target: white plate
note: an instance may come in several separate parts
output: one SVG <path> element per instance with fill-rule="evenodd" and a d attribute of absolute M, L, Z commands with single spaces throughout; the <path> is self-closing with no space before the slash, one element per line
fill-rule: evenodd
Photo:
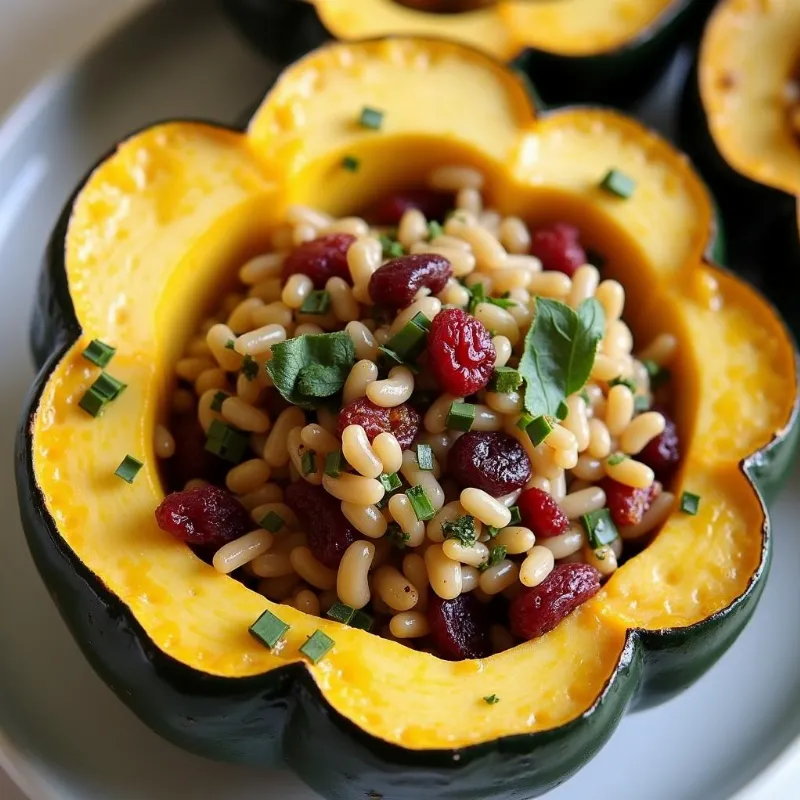
<path fill-rule="evenodd" d="M 141 125 L 162 118 L 188 116 L 231 121 L 263 91 L 271 71 L 238 41 L 210 0 L 184 0 L 155 7 L 137 19 L 76 68 L 38 87 L 0 130 L 0 348 L 0 446 L 4 452 L 0 496 L 6 521 L 0 544 L 0 760 L 32 797 L 89 800 L 155 800 L 191 796 L 194 800 L 262 798 L 309 800 L 311 793 L 287 773 L 219 765 L 182 753 L 147 730 L 90 670 L 66 630 L 33 568 L 17 518 L 11 454 L 14 427 L 32 374 L 26 343 L 28 312 L 45 240 L 62 204 L 87 168 L 116 140 Z M 623 800 L 713 800 L 730 797 L 772 763 L 800 733 L 800 625 L 796 624 L 800 603 L 800 541 L 795 532 L 800 513 L 800 471 L 796 470 L 790 487 L 775 510 L 776 556 L 763 600 L 746 632 L 707 676 L 670 704 L 625 718 L 607 748 L 577 776 L 550 794 L 551 800 L 576 800 L 590 797 Z M 786 756 L 769 784 L 760 779 L 740 800 L 790 797 L 798 779 L 797 759 Z M 680 62 L 645 111 L 652 122 L 666 124 L 666 103 L 684 69 Z"/>

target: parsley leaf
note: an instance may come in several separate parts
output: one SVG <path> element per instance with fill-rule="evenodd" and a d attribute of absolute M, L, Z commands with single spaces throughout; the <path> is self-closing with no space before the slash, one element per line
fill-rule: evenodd
<path fill-rule="evenodd" d="M 404 255 L 405 251 L 401 243 L 387 235 L 383 234 L 378 237 L 382 247 L 383 258 L 394 259 Z"/>
<path fill-rule="evenodd" d="M 602 306 L 593 298 L 587 299 L 575 310 L 558 301 L 537 297 L 534 322 L 526 336 L 524 350 L 518 369 L 526 384 L 524 407 L 533 416 L 545 415 L 556 416 L 560 405 L 568 396 L 584 387 L 593 366 L 598 344 L 603 335 L 605 322 Z"/>
<path fill-rule="evenodd" d="M 244 357 L 242 364 L 242 372 L 247 380 L 252 381 L 258 376 L 259 370 L 259 363 L 249 354 Z"/>
<path fill-rule="evenodd" d="M 280 394 L 288 401 L 303 408 L 312 409 L 319 405 L 319 399 L 329 397 L 340 391 L 355 361 L 355 348 L 349 335 L 343 331 L 331 333 L 305 335 L 272 345 L 272 359 L 267 364 L 268 372 Z"/>
<path fill-rule="evenodd" d="M 488 559 L 487 561 L 482 563 L 478 568 L 480 571 L 484 571 L 489 568 L 497 565 L 505 559 L 508 551 L 506 545 L 496 545 L 491 548 Z"/>
<path fill-rule="evenodd" d="M 441 527 L 446 538 L 457 540 L 466 547 L 472 547 L 477 541 L 477 532 L 475 528 L 474 519 L 471 515 L 464 515 L 455 520 L 444 522 Z"/>

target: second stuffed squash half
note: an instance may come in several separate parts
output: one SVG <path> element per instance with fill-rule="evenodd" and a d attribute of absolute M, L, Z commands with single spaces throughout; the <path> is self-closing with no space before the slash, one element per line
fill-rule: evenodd
<path fill-rule="evenodd" d="M 455 43 L 411 37 L 324 46 L 286 70 L 244 132 L 187 122 L 161 124 L 126 139 L 91 173 L 65 211 L 51 243 L 32 333 L 40 369 L 19 433 L 17 478 L 24 526 L 37 565 L 72 632 L 99 673 L 148 725 L 180 746 L 216 759 L 260 765 L 286 763 L 324 797 L 450 797 L 483 800 L 544 793 L 580 768 L 607 741 L 625 710 L 662 701 L 692 683 L 728 648 L 749 619 L 765 584 L 772 537 L 766 505 L 789 467 L 797 438 L 797 369 L 792 341 L 777 314 L 756 291 L 709 260 L 716 236 L 711 197 L 684 157 L 653 133 L 615 111 L 578 107 L 538 114 L 519 76 L 489 56 Z M 452 661 L 274 601 L 220 571 L 160 529 L 154 516 L 167 491 L 156 453 L 175 388 L 174 367 L 192 331 L 249 259 L 263 252 L 299 203 L 338 217 L 352 216 L 390 194 L 418 189 L 432 171 L 449 164 L 481 172 L 487 205 L 539 227 L 562 222 L 579 228 L 585 247 L 603 255 L 602 278 L 622 283 L 629 298 L 627 320 L 636 337 L 648 342 L 668 330 L 679 345 L 671 368 L 674 411 L 685 457 L 669 488 L 689 499 L 674 508 L 651 543 L 621 565 L 598 592 L 546 634 L 487 657 Z M 247 633 L 267 611 L 289 626 L 268 648 Z M 310 656 L 309 639 L 331 639 L 331 650 Z M 99 402 L 88 414 L 86 396 Z"/>

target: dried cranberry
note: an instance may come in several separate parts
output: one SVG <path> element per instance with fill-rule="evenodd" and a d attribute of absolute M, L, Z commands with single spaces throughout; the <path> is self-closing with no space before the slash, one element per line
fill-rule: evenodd
<path fill-rule="evenodd" d="M 549 538 L 560 535 L 566 531 L 569 525 L 568 519 L 557 502 L 549 493 L 535 487 L 524 491 L 520 495 L 517 502 L 524 525 L 532 530 L 537 538 Z"/>
<path fill-rule="evenodd" d="M 219 547 L 242 536 L 254 527 L 248 512 L 231 493 L 224 489 L 214 486 L 205 487 L 172 493 L 166 496 L 155 512 L 157 524 L 163 530 L 192 546 L 205 547 Z"/>
<path fill-rule="evenodd" d="M 282 278 L 284 282 L 293 274 L 301 273 L 307 275 L 312 281 L 316 289 L 324 289 L 327 281 L 330 277 L 340 277 L 349 283 L 352 283 L 347 260 L 347 251 L 355 240 L 352 234 L 337 233 L 325 235 L 299 245 L 287 256 L 282 269 Z"/>
<path fill-rule="evenodd" d="M 593 567 L 587 564 L 575 563 L 556 566 L 547 578 L 536 587 L 525 588 L 521 594 L 511 602 L 509 613 L 511 630 L 516 635 L 527 640 L 538 637 L 550 631 L 576 608 L 597 593 L 600 587 L 600 573 Z"/>
<path fill-rule="evenodd" d="M 624 526 L 638 524 L 660 490 L 659 486 L 654 483 L 649 488 L 641 489 L 627 486 L 610 478 L 604 478 L 599 485 L 606 493 L 606 504 L 610 511 L 614 523 L 619 526 Z"/>
<path fill-rule="evenodd" d="M 450 600 L 444 600 L 433 593 L 430 599 L 427 614 L 432 639 L 436 649 L 441 657 L 453 660 L 472 658 L 484 658 L 492 653 L 489 638 L 490 619 L 488 609 L 474 595 L 467 593 Z"/>
<path fill-rule="evenodd" d="M 423 189 L 419 190 L 411 190 L 387 196 L 378 202 L 371 211 L 367 213 L 367 218 L 377 225 L 383 225 L 394 226 L 399 225 L 403 215 L 408 209 L 418 209 L 430 220 L 437 220 L 441 222 L 454 205 L 453 196 L 449 193 L 439 192 L 434 190 Z"/>
<path fill-rule="evenodd" d="M 499 497 L 524 486 L 531 477 L 531 463 L 525 451 L 516 439 L 504 433 L 496 432 L 475 432 L 467 432 L 455 442 L 448 455 L 448 470 L 463 487 L 473 487 L 481 489 L 494 497 Z"/>
<path fill-rule="evenodd" d="M 636 458 L 651 467 L 659 481 L 666 482 L 672 477 L 680 461 L 680 443 L 675 422 L 659 407 L 658 409 L 665 417 L 665 429 L 661 434 L 650 441 Z"/>
<path fill-rule="evenodd" d="M 363 427 L 370 441 L 383 432 L 388 432 L 393 434 L 403 450 L 408 449 L 418 434 L 421 424 L 421 416 L 417 410 L 407 403 L 391 408 L 381 408 L 365 397 L 356 400 L 344 407 L 339 413 L 338 426 L 340 435 L 348 425 L 359 425 Z"/>
<path fill-rule="evenodd" d="M 451 308 L 441 311 L 433 320 L 428 340 L 428 358 L 432 374 L 442 390 L 456 396 L 468 396 L 485 387 L 492 373 L 496 359 L 496 352 L 489 333 L 481 322 L 460 309 Z"/>
<path fill-rule="evenodd" d="M 533 232 L 530 250 L 531 254 L 540 259 L 544 270 L 549 270 L 562 272 L 571 277 L 578 268 L 587 263 L 587 256 L 579 241 L 579 230 L 570 224 L 558 223 L 550 227 L 539 229 Z"/>
<path fill-rule="evenodd" d="M 342 513 L 340 502 L 320 486 L 316 486 L 302 480 L 289 485 L 285 492 L 285 502 L 295 512 L 301 525 L 307 536 L 308 546 L 316 558 L 325 565 L 333 569 L 337 568 L 346 549 L 358 538 L 358 534 Z"/>
<path fill-rule="evenodd" d="M 368 289 L 373 302 L 382 306 L 398 309 L 406 307 L 412 303 L 418 291 L 423 288 L 428 288 L 433 295 L 442 291 L 453 272 L 450 262 L 442 256 L 431 254 L 417 254 L 404 256 L 391 260 L 377 269 L 371 276 Z"/>

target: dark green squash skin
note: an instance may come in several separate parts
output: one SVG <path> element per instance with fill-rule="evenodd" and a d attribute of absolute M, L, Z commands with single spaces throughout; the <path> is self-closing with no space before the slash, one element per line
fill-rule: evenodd
<path fill-rule="evenodd" d="M 731 259 L 728 265 L 763 290 L 773 301 L 792 328 L 796 337 L 800 334 L 800 295 L 797 291 L 797 274 L 800 269 L 800 237 L 798 233 L 797 198 L 780 190 L 751 180 L 729 165 L 717 147 L 709 127 L 700 94 L 698 78 L 698 61 L 696 57 L 685 84 L 680 104 L 679 131 L 679 145 L 692 159 L 697 169 L 719 200 L 721 214 L 729 234 Z"/>
<path fill-rule="evenodd" d="M 588 56 L 564 56 L 532 48 L 525 49 L 513 62 L 536 78 L 537 90 L 548 104 L 583 102 L 603 103 L 620 106 L 631 104 L 642 97 L 658 80 L 682 40 L 697 34 L 716 0 L 674 0 L 674 5 L 654 23 L 625 45 L 609 52 Z M 223 0 L 223 6 L 244 36 L 267 56 L 278 61 L 293 60 L 325 42 L 330 37 L 319 20 L 313 7 L 301 0 Z"/>
<path fill-rule="evenodd" d="M 407 750 L 369 735 L 329 706 L 304 666 L 292 664 L 253 678 L 229 679 L 207 675 L 182 664 L 153 645 L 126 604 L 108 590 L 64 542 L 36 484 L 30 429 L 48 377 L 80 333 L 66 281 L 64 261 L 65 241 L 74 195 L 56 226 L 47 251 L 31 331 L 32 350 L 40 371 L 29 396 L 18 432 L 15 453 L 18 496 L 23 526 L 35 563 L 67 625 L 94 669 L 135 713 L 155 731 L 180 747 L 216 760 L 264 766 L 288 766 L 323 797 L 335 800 L 382 797 L 386 800 L 450 799 L 455 800 L 520 800 L 544 794 L 579 770 L 609 739 L 626 710 L 651 706 L 669 699 L 700 677 L 729 647 L 752 615 L 766 580 L 771 554 L 770 523 L 764 524 L 762 561 L 743 596 L 702 623 L 683 629 L 628 632 L 619 663 L 591 709 L 573 721 L 550 731 L 504 737 L 480 745 L 450 750 Z M 791 420 L 766 448 L 740 465 L 768 501 L 789 471 L 800 432 L 797 394 Z"/>

